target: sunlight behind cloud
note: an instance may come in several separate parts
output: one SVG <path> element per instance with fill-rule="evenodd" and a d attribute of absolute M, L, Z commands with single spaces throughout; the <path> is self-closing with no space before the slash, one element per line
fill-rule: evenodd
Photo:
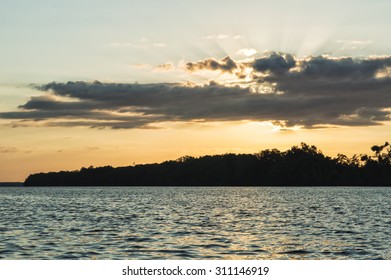
<path fill-rule="evenodd" d="M 243 55 L 248 57 L 251 56 L 252 56 L 257 53 L 257 52 L 258 51 L 253 48 L 241 48 L 243 49 L 239 49 L 236 53 L 237 54 Z"/>
<path fill-rule="evenodd" d="M 386 67 L 382 69 L 381 69 L 376 73 L 375 77 L 378 79 L 380 79 L 391 78 L 391 67 Z"/>

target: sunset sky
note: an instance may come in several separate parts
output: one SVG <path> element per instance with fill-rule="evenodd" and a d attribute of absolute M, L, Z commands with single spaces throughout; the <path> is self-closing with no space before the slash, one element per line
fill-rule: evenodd
<path fill-rule="evenodd" d="M 0 181 L 23 181 L 30 173 L 79 169 L 84 166 L 121 166 L 175 159 L 185 155 L 199 156 L 207 154 L 238 153 L 253 153 L 270 148 L 287 149 L 302 142 L 315 145 L 328 155 L 370 153 L 370 146 L 391 140 L 391 19 L 391 2 L 384 0 L 311 1 L 183 0 L 104 1 L 100 0 L 0 0 Z"/>

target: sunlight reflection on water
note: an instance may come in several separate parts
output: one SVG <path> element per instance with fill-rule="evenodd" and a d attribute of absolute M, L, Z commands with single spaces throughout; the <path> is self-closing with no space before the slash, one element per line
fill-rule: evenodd
<path fill-rule="evenodd" d="M 391 188 L 345 187 L 320 188 L 266 187 L 182 187 L 106 187 L 0 188 L 0 258 L 5 259 L 391 259 Z"/>

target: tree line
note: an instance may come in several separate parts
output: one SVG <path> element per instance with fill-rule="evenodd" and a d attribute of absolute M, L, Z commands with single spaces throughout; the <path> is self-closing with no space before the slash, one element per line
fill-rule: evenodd
<path fill-rule="evenodd" d="M 350 157 L 340 154 L 333 158 L 325 155 L 315 146 L 303 143 L 288 150 L 269 149 L 253 154 L 237 154 L 209 155 L 198 157 L 185 156 L 175 160 L 166 161 L 161 163 L 147 164 L 115 168 L 111 166 L 82 168 L 75 171 L 66 171 L 31 174 L 24 182 L 24 186 L 391 186 L 391 147 L 387 141 L 384 145 L 376 145 L 371 148 L 373 155 L 360 154 Z"/>

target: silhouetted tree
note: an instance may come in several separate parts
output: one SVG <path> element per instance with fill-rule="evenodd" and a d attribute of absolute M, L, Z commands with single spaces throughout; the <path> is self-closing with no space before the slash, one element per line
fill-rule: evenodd
<path fill-rule="evenodd" d="M 173 161 L 168 161 L 158 164 L 148 164 L 114 168 L 111 166 L 82 168 L 78 171 L 66 171 L 32 174 L 25 180 L 24 185 L 29 186 L 154 186 L 170 185 L 175 186 L 207 186 L 212 185 L 257 186 L 325 186 L 354 185 L 361 186 L 368 185 L 391 186 L 391 148 L 388 142 L 383 145 L 376 145 L 371 148 L 375 156 L 361 155 L 355 155 L 350 158 L 342 154 L 338 154 L 336 158 L 327 157 L 315 146 L 303 143 L 283 152 L 276 149 L 262 151 L 255 154 L 228 154 L 198 157 L 185 156 Z"/>

